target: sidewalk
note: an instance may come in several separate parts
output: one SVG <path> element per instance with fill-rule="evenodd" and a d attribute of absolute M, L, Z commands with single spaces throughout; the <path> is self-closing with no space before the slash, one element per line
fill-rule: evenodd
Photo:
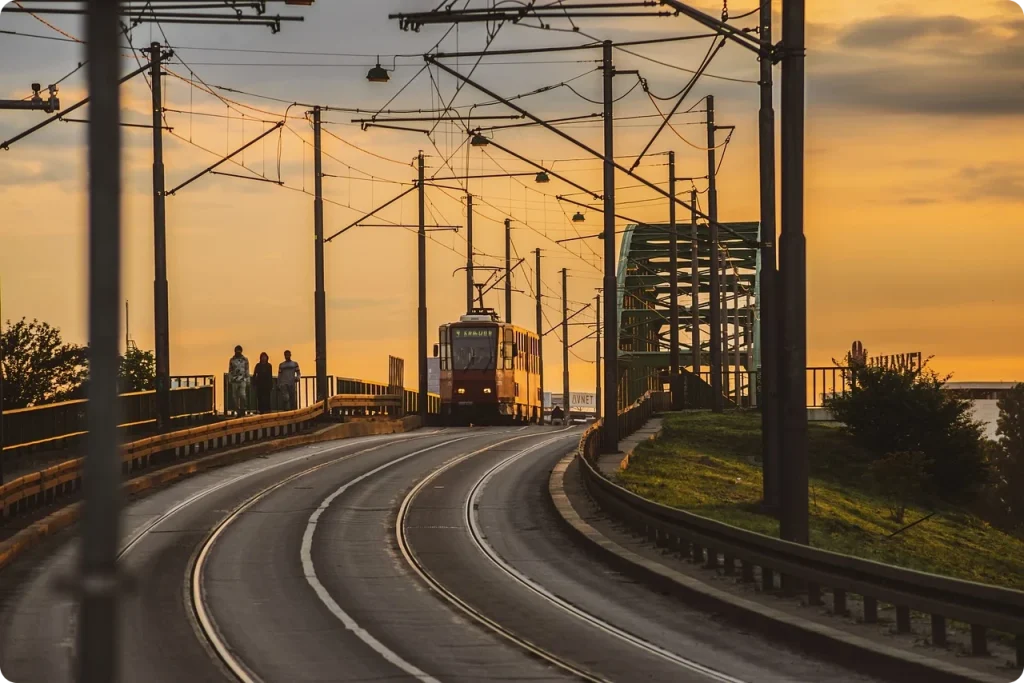
<path fill-rule="evenodd" d="M 662 417 L 654 417 L 647 422 L 634 434 L 618 442 L 618 452 L 614 453 L 601 454 L 597 463 L 599 471 L 606 477 L 613 479 L 617 472 L 626 467 L 634 449 L 642 442 L 656 438 L 661 431 Z"/>

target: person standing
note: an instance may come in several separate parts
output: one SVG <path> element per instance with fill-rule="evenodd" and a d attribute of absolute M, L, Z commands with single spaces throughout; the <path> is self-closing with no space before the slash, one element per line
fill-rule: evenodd
<path fill-rule="evenodd" d="M 228 375 L 235 412 L 237 417 L 243 417 L 248 403 L 248 389 L 250 380 L 248 359 L 242 354 L 243 348 L 239 345 L 235 347 L 235 353 L 229 361 Z"/>
<path fill-rule="evenodd" d="M 258 412 L 262 414 L 270 412 L 271 393 L 273 386 L 273 371 L 267 352 L 260 353 L 260 362 L 256 365 L 253 376 L 253 386 L 256 392 Z"/>
<path fill-rule="evenodd" d="M 296 400 L 297 386 L 300 379 L 300 369 L 298 363 L 292 360 L 290 349 L 284 352 L 285 360 L 280 363 L 278 371 L 278 385 L 281 391 L 284 401 L 284 406 L 286 410 L 292 410 L 298 408 Z"/>

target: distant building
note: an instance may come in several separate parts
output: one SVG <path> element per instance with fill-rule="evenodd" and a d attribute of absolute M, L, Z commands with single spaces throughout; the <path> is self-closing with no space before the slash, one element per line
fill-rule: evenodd
<path fill-rule="evenodd" d="M 986 437 L 993 440 L 997 438 L 996 430 L 999 412 L 997 402 L 999 398 L 1018 384 L 1014 382 L 947 382 L 944 388 L 963 398 L 970 399 L 974 406 L 974 418 L 985 424 Z"/>

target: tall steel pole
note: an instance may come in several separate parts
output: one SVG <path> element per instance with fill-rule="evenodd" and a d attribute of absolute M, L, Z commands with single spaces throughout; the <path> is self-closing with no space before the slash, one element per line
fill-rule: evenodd
<path fill-rule="evenodd" d="M 466 307 L 467 312 L 473 308 L 474 292 L 474 276 L 473 267 L 474 263 L 473 240 L 473 196 L 467 193 L 467 252 L 466 275 L 466 298 L 467 302 Z"/>
<path fill-rule="evenodd" d="M 708 174 L 709 185 L 708 192 L 708 214 L 710 221 L 709 231 L 710 255 L 710 299 L 709 303 L 710 329 L 710 362 L 712 397 L 713 401 L 712 408 L 714 412 L 723 412 L 724 402 L 722 382 L 722 344 L 721 325 L 718 238 L 718 219 L 715 140 L 714 97 L 710 95 L 707 98 L 707 118 Z"/>
<path fill-rule="evenodd" d="M 418 155 L 418 352 L 419 383 L 418 390 L 418 411 L 422 421 L 425 425 L 428 413 L 427 329 L 426 274 L 426 242 L 425 209 L 424 157 L 421 150 Z"/>
<path fill-rule="evenodd" d="M 669 224 L 670 228 L 669 245 L 670 326 L 669 335 L 671 400 L 673 409 L 679 409 L 682 397 L 678 389 L 678 381 L 680 368 L 679 347 L 679 301 L 678 278 L 678 238 L 676 221 L 675 158 L 674 150 L 668 152 L 668 170 L 669 174 L 668 187 L 670 196 L 669 203 Z"/>
<path fill-rule="evenodd" d="M 535 251 L 535 275 L 536 327 L 538 338 L 538 360 L 539 386 L 541 409 L 541 421 L 543 424 L 544 375 L 543 336 L 544 336 L 543 323 L 542 296 L 541 261 L 541 251 L 538 247 Z"/>
<path fill-rule="evenodd" d="M 753 342 L 760 345 L 759 351 L 761 363 L 759 377 L 762 435 L 763 505 L 767 511 L 778 512 L 779 503 L 780 414 L 779 405 L 779 317 L 776 254 L 775 116 L 773 106 L 773 61 L 763 56 L 760 61 L 759 159 L 760 173 L 760 278 L 757 304 L 760 310 L 759 338 Z M 765 48 L 772 47 L 772 0 L 762 3 L 760 11 L 761 45 Z"/>
<path fill-rule="evenodd" d="M 506 322 L 512 323 L 512 293 L 511 270 L 511 220 L 506 218 L 504 222 L 505 230 L 505 312 Z"/>
<path fill-rule="evenodd" d="M 569 352 L 568 329 L 567 274 L 567 269 L 562 268 L 562 297 L 563 319 L 562 323 L 563 361 L 563 408 L 565 412 L 565 417 L 568 421 L 570 404 L 569 399 L 570 395 L 569 382 Z"/>
<path fill-rule="evenodd" d="M 780 237 L 780 282 L 782 311 L 780 381 L 781 407 L 781 497 L 780 537 L 786 540 L 805 544 L 809 543 L 806 378 L 806 251 L 804 232 L 804 168 L 805 0 L 787 0 L 783 5 L 782 17 L 785 54 L 782 65 L 782 229 Z"/>
<path fill-rule="evenodd" d="M 595 419 L 600 419 L 602 414 L 602 375 L 601 352 L 601 297 L 599 293 L 596 297 L 595 310 L 596 315 L 595 330 L 595 342 L 596 346 L 595 351 L 596 379 L 595 392 Z"/>
<path fill-rule="evenodd" d="M 699 246 L 697 232 L 697 215 L 696 211 L 697 193 L 696 189 L 691 189 L 691 196 L 691 313 L 691 345 L 693 373 L 699 380 L 701 365 L 700 317 L 699 308 L 699 292 L 700 288 L 699 273 Z"/>
<path fill-rule="evenodd" d="M 103 683 L 117 680 L 118 594 L 117 552 L 120 541 L 121 461 L 118 451 L 118 417 L 117 384 L 118 369 L 121 259 L 121 150 L 119 81 L 120 76 L 119 21 L 120 3 L 115 0 L 89 0 L 86 21 L 85 59 L 87 66 L 87 87 L 91 97 L 88 129 L 89 227 L 89 317 L 90 380 L 88 388 L 86 451 L 83 476 L 84 501 L 79 560 L 80 564 L 77 678 L 80 683 Z"/>
<path fill-rule="evenodd" d="M 732 308 L 733 328 L 733 362 L 734 384 L 734 391 L 737 407 L 740 407 L 741 371 L 741 329 L 739 299 L 739 279 L 738 274 L 734 273 L 732 284 L 732 294 L 733 304 Z"/>
<path fill-rule="evenodd" d="M 319 106 L 314 106 L 313 111 L 314 143 L 314 186 L 315 190 L 314 207 L 315 241 L 315 313 L 316 392 L 317 401 L 323 401 L 325 414 L 329 413 L 327 378 L 326 317 L 326 305 L 324 271 L 323 210 L 322 177 L 321 110 Z"/>
<path fill-rule="evenodd" d="M 615 453 L 618 449 L 618 427 L 617 423 L 618 403 L 618 328 L 617 307 L 618 303 L 617 288 L 615 242 L 615 177 L 613 108 L 614 94 L 613 89 L 614 67 L 612 61 L 612 41 L 605 40 L 602 47 L 603 71 L 604 135 L 603 183 L 604 205 L 604 347 L 604 412 L 605 420 L 602 432 L 602 451 Z"/>
<path fill-rule="evenodd" d="M 0 342 L 0 485 L 4 484 L 3 448 L 5 443 L 4 436 L 3 418 L 4 388 L 5 375 L 4 368 L 4 353 L 3 344 Z M 0 284 L 0 340 L 2 340 L 3 327 L 2 304 L 2 284 Z"/>
<path fill-rule="evenodd" d="M 152 177 L 153 181 L 154 250 L 155 275 L 154 280 L 155 364 L 155 376 L 157 428 L 162 433 L 170 427 L 169 323 L 169 299 L 167 275 L 165 195 L 162 132 L 162 55 L 159 43 L 153 42 L 150 48 L 151 61 L 150 68 L 152 91 L 153 159 Z"/>

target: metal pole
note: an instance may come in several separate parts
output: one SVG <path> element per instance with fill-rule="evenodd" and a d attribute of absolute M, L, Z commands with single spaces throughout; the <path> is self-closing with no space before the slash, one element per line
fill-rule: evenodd
<path fill-rule="evenodd" d="M 474 261 L 473 256 L 473 196 L 467 193 L 467 249 L 466 282 L 467 312 L 473 308 L 474 293 L 473 290 L 474 278 L 473 265 Z"/>
<path fill-rule="evenodd" d="M 505 228 L 505 314 L 506 322 L 512 323 L 512 295 L 511 272 L 511 221 L 507 217 L 504 222 Z"/>
<path fill-rule="evenodd" d="M 4 370 L 4 350 L 2 340 L 4 326 L 2 312 L 2 285 L 0 285 L 0 486 L 4 483 L 3 451 L 4 443 L 3 411 L 4 395 L 4 381 L 5 377 Z"/>
<path fill-rule="evenodd" d="M 676 409 L 681 408 L 680 402 L 682 397 L 678 389 L 678 380 L 680 368 L 679 351 L 679 302 L 678 279 L 678 238 L 676 220 L 675 185 L 675 151 L 668 151 L 669 193 L 671 197 L 669 201 L 669 221 L 670 227 L 669 250 L 670 318 L 669 324 L 670 366 L 670 383 L 672 407 Z"/>
<path fill-rule="evenodd" d="M 602 434 L 602 451 L 614 453 L 618 450 L 617 416 L 618 412 L 618 322 L 617 311 L 618 301 L 615 244 L 615 179 L 613 111 L 613 87 L 614 67 L 612 61 L 612 42 L 607 40 L 603 44 L 602 55 L 603 61 L 604 133 L 603 182 L 604 206 L 604 303 L 605 307 L 604 324 L 604 413 L 605 418 Z"/>
<path fill-rule="evenodd" d="M 314 141 L 314 185 L 315 189 L 314 208 L 315 238 L 315 302 L 316 386 L 316 401 L 324 401 L 324 413 L 329 414 L 327 378 L 326 322 L 326 304 L 324 274 L 324 243 L 323 220 L 321 126 L 321 109 L 316 105 L 313 109 Z"/>
<path fill-rule="evenodd" d="M 536 311 L 536 326 L 538 338 L 538 357 L 539 385 L 541 409 L 541 424 L 543 422 L 544 378 L 543 338 L 544 336 L 543 323 L 541 265 L 541 251 L 538 247 L 535 251 L 536 258 L 535 265 L 535 289 Z"/>
<path fill-rule="evenodd" d="M 596 373 L 595 410 L 595 419 L 600 419 L 602 414 L 602 375 L 601 352 L 601 297 L 599 293 L 596 297 L 595 312 L 596 316 L 595 331 L 595 339 L 596 343 L 595 356 Z"/>
<path fill-rule="evenodd" d="M 82 683 L 104 683 L 117 680 L 118 596 L 117 552 L 120 541 L 121 469 L 117 428 L 118 421 L 117 383 L 118 369 L 121 256 L 121 151 L 118 73 L 120 64 L 119 37 L 119 3 L 114 0 L 89 0 L 86 21 L 87 88 L 91 96 L 91 114 L 88 126 L 89 202 L 89 316 L 90 380 L 88 388 L 86 452 L 83 475 L 84 499 L 80 561 L 77 679 Z"/>
<path fill-rule="evenodd" d="M 563 320 L 562 324 L 563 360 L 563 409 L 565 413 L 565 418 L 568 422 L 569 414 L 569 398 L 570 394 L 569 381 L 569 354 L 568 331 L 568 313 L 567 290 L 567 269 L 562 268 L 562 286 Z"/>
<path fill-rule="evenodd" d="M 722 412 L 724 408 L 724 399 L 722 391 L 721 323 L 720 316 L 720 294 L 718 244 L 718 229 L 716 169 L 714 103 L 714 96 L 708 95 L 707 103 L 708 179 L 709 177 L 708 200 L 710 258 L 710 299 L 709 303 L 710 327 L 710 362 L 712 395 L 713 401 L 712 408 L 714 412 Z"/>
<path fill-rule="evenodd" d="M 726 398 L 730 393 L 730 373 L 729 366 L 730 362 L 729 347 L 728 288 L 729 275 L 727 265 L 727 260 L 720 249 L 719 254 L 721 268 L 720 279 L 721 327 L 722 353 L 722 366 L 723 392 Z"/>
<path fill-rule="evenodd" d="M 700 288 L 699 275 L 699 247 L 697 233 L 697 215 L 696 210 L 697 190 L 692 188 L 691 193 L 691 317 L 691 342 L 693 373 L 699 380 L 701 367 L 700 319 L 699 308 L 699 292 Z"/>
<path fill-rule="evenodd" d="M 165 194 L 162 136 L 162 55 L 159 43 L 153 42 L 150 48 L 151 59 L 150 70 L 152 89 L 153 163 L 152 173 L 153 187 L 154 243 L 155 278 L 154 283 L 155 361 L 155 379 L 157 428 L 160 433 L 166 431 L 170 425 L 169 323 L 169 298 L 167 276 Z"/>
<path fill-rule="evenodd" d="M 424 171 L 424 157 L 421 149 L 418 156 L 418 335 L 419 398 L 418 403 L 418 411 L 422 421 L 425 425 L 428 413 L 428 405 L 427 338 L 426 266 L 425 194 Z"/>
<path fill-rule="evenodd" d="M 779 355 L 778 274 L 776 260 L 775 116 L 773 105 L 773 72 L 771 60 L 761 56 L 760 63 L 759 158 L 760 172 L 760 278 L 757 304 L 760 310 L 759 338 L 753 344 L 759 344 L 761 365 L 759 375 L 762 435 L 763 481 L 762 504 L 767 511 L 777 513 L 779 505 L 779 432 Z M 772 46 L 772 0 L 762 3 L 760 12 L 761 40 L 763 48 Z"/>
<path fill-rule="evenodd" d="M 737 407 L 740 407 L 741 375 L 741 366 L 740 362 L 741 348 L 741 330 L 739 300 L 738 274 L 734 273 L 732 285 L 733 311 L 733 346 L 734 390 Z"/>
<path fill-rule="evenodd" d="M 780 389 L 781 399 L 781 497 L 780 538 L 804 544 L 809 542 L 806 386 L 806 259 L 803 221 L 804 177 L 803 173 L 804 137 L 805 0 L 787 0 L 783 6 L 783 37 L 785 48 L 782 70 L 782 228 L 780 239 L 781 337 Z"/>

